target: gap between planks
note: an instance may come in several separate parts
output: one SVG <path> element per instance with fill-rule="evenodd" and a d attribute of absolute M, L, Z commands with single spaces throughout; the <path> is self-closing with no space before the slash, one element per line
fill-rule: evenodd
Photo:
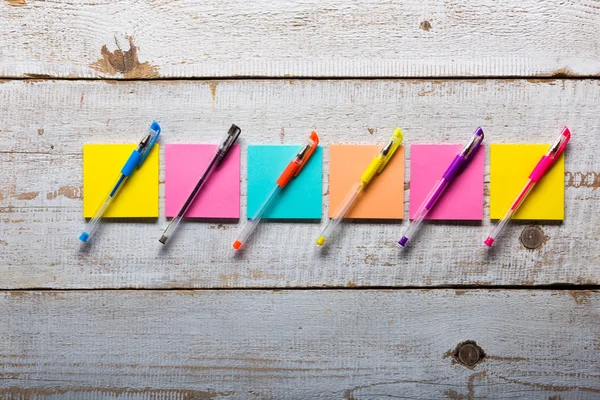
<path fill-rule="evenodd" d="M 288 76 L 290 77 L 253 75 L 244 76 L 240 75 L 228 76 L 200 77 L 171 77 L 149 78 L 117 78 L 95 77 L 64 77 L 41 74 L 28 74 L 22 77 L 0 76 L 0 82 L 5 81 L 88 81 L 92 82 L 103 81 L 112 83 L 127 82 L 143 82 L 188 81 L 240 81 L 244 80 L 259 81 L 304 81 L 308 80 L 321 81 L 364 80 L 370 81 L 383 80 L 408 81 L 471 81 L 500 80 L 519 80 L 535 82 L 543 82 L 557 80 L 571 80 L 576 81 L 591 80 L 595 81 L 600 80 L 600 75 L 583 75 L 575 76 L 561 73 L 548 75 L 536 76 L 506 75 L 500 76 L 430 76 L 426 77 L 420 76 L 405 76 L 401 77 L 395 76 Z"/>
<path fill-rule="evenodd" d="M 600 285 L 555 284 L 530 286 L 522 285 L 454 285 L 432 286 L 405 286 L 401 287 L 387 286 L 360 286 L 294 287 L 242 287 L 224 288 L 220 287 L 210 288 L 192 288 L 182 287 L 160 288 L 130 288 L 126 287 L 114 288 L 48 288 L 44 287 L 11 289 L 0 289 L 0 293 L 29 292 L 95 292 L 110 291 L 133 292 L 212 292 L 216 291 L 223 292 L 282 292 L 305 291 L 371 291 L 404 292 L 417 291 L 422 292 L 452 290 L 459 292 L 476 291 L 498 292 L 503 291 L 554 291 L 581 292 L 585 291 L 600 292 Z"/>

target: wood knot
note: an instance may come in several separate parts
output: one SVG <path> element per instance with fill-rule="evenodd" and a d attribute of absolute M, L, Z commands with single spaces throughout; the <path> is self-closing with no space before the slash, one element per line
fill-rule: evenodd
<path fill-rule="evenodd" d="M 539 248 L 543 244 L 545 240 L 545 236 L 543 231 L 537 226 L 530 226 L 525 228 L 522 232 L 520 236 L 520 240 L 524 247 L 531 250 Z"/>
<path fill-rule="evenodd" d="M 486 355 L 482 348 L 475 343 L 477 342 L 469 340 L 458 344 L 453 354 L 454 361 L 470 368 L 474 366 L 484 359 Z"/>

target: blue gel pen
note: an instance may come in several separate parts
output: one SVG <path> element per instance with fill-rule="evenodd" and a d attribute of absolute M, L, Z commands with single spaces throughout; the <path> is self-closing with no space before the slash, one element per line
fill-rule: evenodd
<path fill-rule="evenodd" d="M 96 230 L 103 215 L 111 203 L 132 173 L 143 163 L 161 133 L 161 128 L 157 122 L 153 121 L 147 133 L 139 143 L 137 147 L 132 153 L 121 170 L 120 174 L 111 190 L 108 193 L 95 213 L 93 217 L 86 225 L 84 230 L 79 237 L 82 242 L 87 243 Z"/>

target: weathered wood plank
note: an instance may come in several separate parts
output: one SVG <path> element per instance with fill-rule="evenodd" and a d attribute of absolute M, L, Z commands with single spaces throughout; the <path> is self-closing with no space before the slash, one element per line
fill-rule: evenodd
<path fill-rule="evenodd" d="M 199 2 L 191 0 L 173 2 L 168 0 L 145 2 L 100 0 L 92 2 L 73 0 L 57 2 L 38 2 L 30 0 L 5 0 L 0 3 L 0 77 L 98 77 L 121 78 L 265 76 L 422 77 L 477 76 L 531 76 L 600 75 L 600 39 L 597 33 L 600 22 L 600 8 L 595 0 L 573 0 L 566 3 L 549 0 L 523 0 L 516 6 L 513 2 L 491 0 L 455 1 L 430 1 L 412 0 L 389 2 L 370 0 L 321 2 L 314 0 L 299 2 L 261 0 L 248 2 L 217 0 Z"/>
<path fill-rule="evenodd" d="M 384 398 L 439 399 L 515 398 L 540 399 L 592 399 L 600 396 L 600 291 L 379 291 L 349 290 L 341 291 L 182 291 L 0 292 L 0 398 L 48 398 L 58 394 L 62 398 L 193 399 L 232 398 L 331 398 L 364 399 Z M 468 369 L 452 356 L 459 342 L 475 341 L 486 357 Z"/>
<path fill-rule="evenodd" d="M 8 82 L 0 85 L 0 170 L 0 275 L 2 288 L 106 288 L 143 287 L 147 288 L 371 286 L 503 285 L 576 284 L 598 284 L 600 280 L 599 210 L 600 160 L 597 156 L 600 134 L 597 122 L 600 83 L 595 81 L 435 81 L 380 81 L 254 81 L 121 83 L 85 82 Z M 346 223 L 339 228 L 338 236 L 320 253 L 313 245 L 323 223 L 264 223 L 244 253 L 235 257 L 230 246 L 242 224 L 188 222 L 183 224 L 176 240 L 166 249 L 157 242 L 167 221 L 133 222 L 125 221 L 106 223 L 96 241 L 84 251 L 76 240 L 82 227 L 81 154 L 83 143 L 121 142 L 136 141 L 153 117 L 163 124 L 162 143 L 191 143 L 216 142 L 233 122 L 242 127 L 242 176 L 246 177 L 245 146 L 249 143 L 300 143 L 313 128 L 320 133 L 323 145 L 334 143 L 383 143 L 397 124 L 405 130 L 405 143 L 461 143 L 481 124 L 485 129 L 487 142 L 551 142 L 565 123 L 574 133 L 566 157 L 566 220 L 561 224 L 538 224 L 548 238 L 537 250 L 525 250 L 518 238 L 527 224 L 513 224 L 497 247 L 488 254 L 481 244 L 492 224 L 487 219 L 480 225 L 453 223 L 428 224 L 412 247 L 402 253 L 395 245 L 407 223 Z M 325 174 L 323 192 L 326 212 L 328 182 Z M 407 181 L 405 217 L 408 213 L 409 190 Z M 324 171 L 328 172 L 328 152 L 326 146 Z M 244 212 L 247 198 L 241 197 Z M 486 219 L 489 197 L 486 193 Z"/>

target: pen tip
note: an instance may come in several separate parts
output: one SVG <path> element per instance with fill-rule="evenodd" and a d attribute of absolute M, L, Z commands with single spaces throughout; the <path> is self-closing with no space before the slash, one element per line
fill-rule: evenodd
<path fill-rule="evenodd" d="M 163 243 L 161 244 L 166 244 L 166 242 L 168 239 L 168 237 L 164 235 L 163 234 L 159 240 L 159 242 Z"/>
<path fill-rule="evenodd" d="M 487 238 L 484 242 L 485 245 L 489 247 L 493 247 L 492 246 L 495 240 L 493 238 L 489 237 L 487 237 Z"/>
<path fill-rule="evenodd" d="M 321 236 L 317 239 L 316 244 L 320 246 L 321 246 L 325 243 L 326 239 L 322 236 Z"/>
<path fill-rule="evenodd" d="M 239 240 L 237 240 L 233 243 L 233 247 L 235 250 L 239 250 L 241 248 L 242 244 Z"/>

